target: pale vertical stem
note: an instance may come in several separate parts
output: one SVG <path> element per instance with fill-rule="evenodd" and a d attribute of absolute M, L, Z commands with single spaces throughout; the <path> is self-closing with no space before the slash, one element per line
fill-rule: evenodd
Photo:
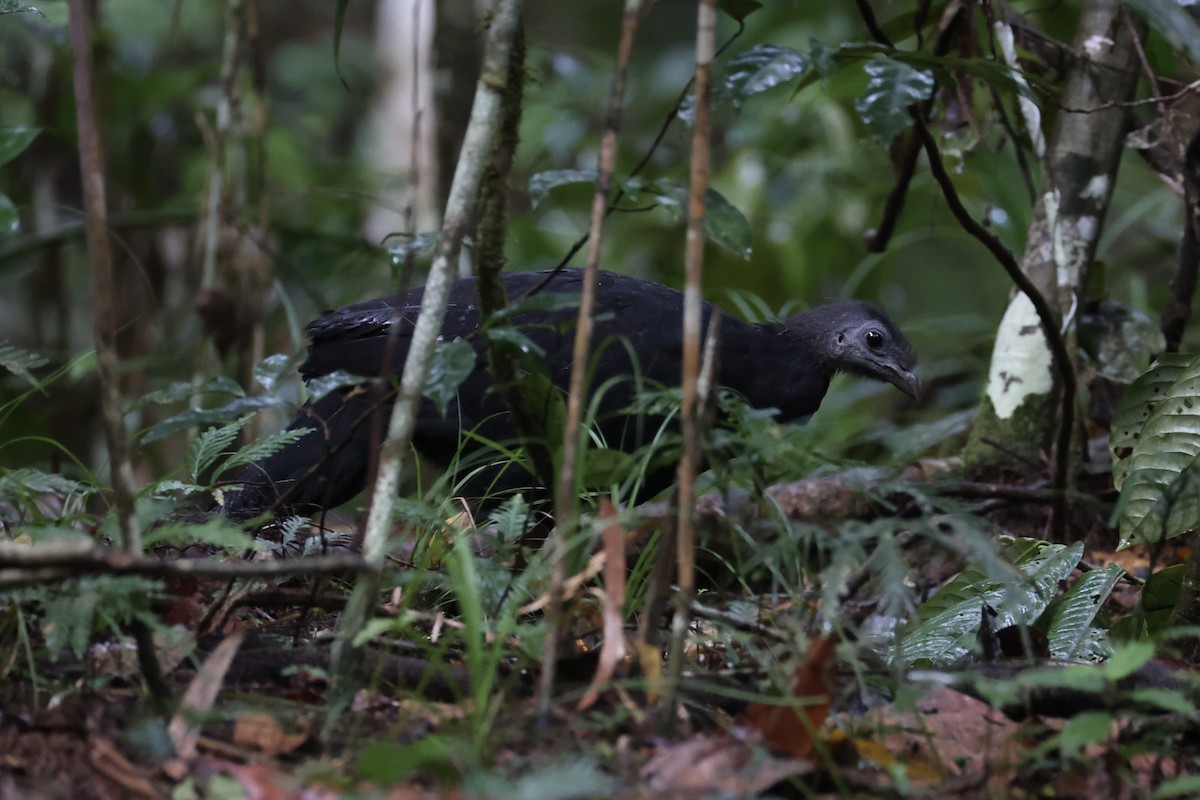
<path fill-rule="evenodd" d="M 554 680 L 566 560 L 570 537 L 575 528 L 575 487 L 587 364 L 593 325 L 596 275 L 600 258 L 602 234 L 617 151 L 617 144 L 629 64 L 642 6 L 641 0 L 626 0 L 615 69 L 610 91 L 605 128 L 598 157 L 597 180 L 593 200 L 585 269 L 573 349 L 572 371 L 569 385 L 561 467 L 555 499 L 556 528 L 553 534 L 553 563 L 547 619 L 547 628 L 538 693 L 539 714 L 544 715 L 549 709 Z"/>
<path fill-rule="evenodd" d="M 500 0 L 487 31 L 483 69 L 477 85 L 471 116 L 450 190 L 440 234 L 383 446 L 362 546 L 363 559 L 377 570 L 384 561 L 391 518 L 400 481 L 402 461 L 411 445 L 419 404 L 431 357 L 444 318 L 450 287 L 459 259 L 463 238 L 471 221 L 484 170 L 487 168 L 498 125 L 510 54 L 520 20 L 521 0 Z M 379 590 L 379 572 L 361 575 L 340 622 L 334 652 L 334 673 L 339 689 L 345 689 L 352 641 L 361 629 Z"/>
<path fill-rule="evenodd" d="M 90 32 L 84 0 L 69 0 L 69 36 L 74 55 L 74 87 L 83 200 L 85 209 L 87 250 L 91 267 L 90 274 L 94 321 L 93 332 L 99 370 L 100 396 L 108 450 L 118 524 L 125 550 L 132 555 L 140 555 L 142 547 L 139 528 L 134 509 L 134 478 L 129 456 L 128 436 L 123 416 L 116 339 L 118 327 L 116 316 L 116 286 L 108 235 L 108 222 L 103 152 L 97 125 L 92 85 Z"/>
<path fill-rule="evenodd" d="M 221 212 L 221 197 L 224 190 L 226 157 L 233 119 L 233 97 L 238 66 L 238 56 L 242 41 L 242 0 L 227 0 L 225 19 L 225 32 L 220 79 L 221 92 L 217 100 L 214 134 L 211 141 L 210 164 L 205 209 L 201 278 L 200 289 L 209 289 L 215 286 L 217 275 L 217 259 L 220 246 Z"/>
<path fill-rule="evenodd" d="M 695 583 L 694 569 L 695 553 L 694 517 L 696 472 L 700 459 L 701 435 L 697 405 L 700 362 L 701 294 L 704 247 L 705 194 L 708 188 L 710 173 L 710 106 L 712 62 L 715 55 L 716 0 L 702 0 L 698 8 L 695 79 L 695 115 L 692 135 L 688 221 L 685 254 L 685 281 L 683 328 L 682 397 L 681 417 L 683 449 L 678 471 L 678 511 L 676 543 L 678 567 L 678 585 L 672 628 L 667 696 L 672 698 L 682 672 L 684 647 Z"/>

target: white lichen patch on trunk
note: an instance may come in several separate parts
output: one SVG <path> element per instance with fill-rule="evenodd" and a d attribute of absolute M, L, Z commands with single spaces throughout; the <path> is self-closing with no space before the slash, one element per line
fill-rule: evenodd
<path fill-rule="evenodd" d="M 1052 358 L 1034 306 L 1025 294 L 1019 293 L 1011 301 L 999 327 L 992 357 L 987 387 L 987 394 L 998 419 L 1009 419 L 1029 396 L 1048 394 L 1052 388 Z"/>

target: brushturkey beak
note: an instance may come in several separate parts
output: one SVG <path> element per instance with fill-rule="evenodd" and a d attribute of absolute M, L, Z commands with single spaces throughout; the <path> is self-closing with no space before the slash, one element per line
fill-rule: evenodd
<path fill-rule="evenodd" d="M 919 399 L 921 391 L 921 383 L 919 378 L 914 372 L 893 367 L 886 370 L 885 379 L 902 392 L 915 400 Z"/>

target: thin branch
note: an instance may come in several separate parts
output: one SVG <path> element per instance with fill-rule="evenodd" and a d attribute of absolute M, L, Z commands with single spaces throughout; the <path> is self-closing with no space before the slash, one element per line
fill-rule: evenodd
<path fill-rule="evenodd" d="M 1003 267 L 1014 285 L 1027 296 L 1036 311 L 1060 378 L 1062 389 L 1061 416 L 1056 449 L 1056 460 L 1053 488 L 1060 493 L 1060 500 L 1055 507 L 1055 525 L 1065 524 L 1066 493 L 1070 461 L 1070 448 L 1077 390 L 1076 378 L 1063 336 L 1058 326 L 1057 317 L 1041 293 L 1021 268 L 1013 254 L 986 228 L 971 216 L 958 194 L 941 158 L 934 137 L 923 119 L 914 113 L 913 119 L 924 146 L 932 174 L 939 185 L 951 211 L 965 231 L 982 243 Z"/>
<path fill-rule="evenodd" d="M 171 561 L 127 553 L 96 545 L 89 541 L 69 541 L 32 546 L 0 542 L 0 588 L 7 589 L 43 580 L 60 581 L 98 573 L 110 575 L 134 575 L 157 578 L 192 577 L 235 579 L 305 575 L 335 575 L 350 572 L 366 572 L 372 569 L 357 554 L 270 561 L 218 561 L 210 559 L 178 559 Z"/>
<path fill-rule="evenodd" d="M 1164 335 L 1167 352 L 1178 352 L 1184 331 L 1192 313 L 1192 304 L 1196 291 L 1200 269 L 1200 130 L 1193 137 L 1186 150 L 1182 172 L 1184 191 L 1185 222 L 1177 269 L 1170 283 L 1170 296 L 1162 314 L 1161 329 Z"/>
<path fill-rule="evenodd" d="M 380 462 L 363 543 L 363 556 L 367 563 L 377 568 L 386 557 L 386 545 L 399 484 L 402 458 L 409 452 L 422 390 L 446 310 L 449 291 L 465 235 L 471 221 L 481 181 L 498 125 L 512 44 L 518 30 L 521 0 L 500 0 L 487 30 L 483 68 L 477 86 L 471 116 L 450 190 L 439 238 L 385 440 L 381 449 Z M 346 679 L 352 672 L 351 644 L 365 623 L 379 588 L 378 575 L 368 575 L 359 581 L 338 627 L 333 666 L 335 684 L 342 690 L 350 688 Z"/>
<path fill-rule="evenodd" d="M 118 327 L 116 316 L 116 284 L 107 228 L 106 182 L 103 152 L 99 134 L 92 90 L 91 41 L 85 0 L 70 0 L 69 36 L 74 54 L 74 85 L 82 186 L 86 220 L 86 237 L 89 260 L 94 321 L 93 332 L 99 370 L 100 396 L 110 461 L 118 525 L 126 552 L 138 556 L 141 552 L 141 534 L 134 507 L 134 478 L 129 456 L 129 441 L 122 410 L 116 342 Z"/>
<path fill-rule="evenodd" d="M 693 87 L 695 78 L 693 74 L 681 91 L 675 103 L 667 114 L 655 137 L 641 159 L 629 174 L 629 180 L 637 176 L 648 165 L 664 139 L 674 120 L 678 118 L 679 113 Z M 589 241 L 590 233 L 585 233 L 572 245 L 544 280 L 534 286 L 526 292 L 526 296 L 531 296 L 539 291 L 559 272 L 566 267 L 571 260 Z M 607 211 L 606 216 L 618 211 L 638 211 L 650 209 L 626 209 L 618 206 L 625 195 L 624 188 L 618 188 Z M 719 56 L 741 36 L 745 29 L 744 23 L 738 20 L 738 29 L 722 44 L 715 55 Z"/>
<path fill-rule="evenodd" d="M 695 83 L 695 114 L 692 137 L 688 219 L 685 252 L 685 287 L 684 291 L 681 426 L 683 445 L 678 471 L 678 517 L 676 543 L 678 585 L 672 627 L 666 708 L 670 708 L 685 663 L 684 648 L 695 584 L 695 477 L 701 461 L 701 434 L 697 400 L 700 368 L 701 305 L 704 246 L 705 196 L 710 180 L 711 150 L 711 79 L 715 48 L 716 0 L 701 0 L 697 17 Z M 675 715 L 668 712 L 665 719 L 672 720 Z"/>
<path fill-rule="evenodd" d="M 593 326 L 593 313 L 602 233 L 610 202 L 609 194 L 617 152 L 617 135 L 620 127 L 629 65 L 640 18 L 641 0 L 626 0 L 615 68 L 610 90 L 605 127 L 598 158 L 596 186 L 593 197 L 588 249 L 574 341 L 561 465 L 555 500 L 555 529 L 552 535 L 553 565 L 550 586 L 550 603 L 547 613 L 547 627 L 537 699 L 539 716 L 543 723 L 549 710 L 553 689 L 561 621 L 567 552 L 575 520 L 575 487 L 581 439 L 582 414 L 585 401 L 585 380 Z"/>
<path fill-rule="evenodd" d="M 880 221 L 868 239 L 866 245 L 867 252 L 884 252 L 892 237 L 904 207 L 908 191 L 915 173 L 922 147 L 919 137 L 910 132 L 904 139 L 899 154 L 892 159 L 895 164 L 895 182 L 886 200 Z M 944 56 L 948 51 L 955 32 L 960 23 L 959 16 L 966 13 L 966 7 L 962 5 L 946 10 L 950 18 L 942 20 L 939 34 L 934 43 L 933 52 L 935 56 Z M 922 101 L 918 107 L 920 115 L 927 120 L 934 103 L 932 95 L 928 100 Z"/>

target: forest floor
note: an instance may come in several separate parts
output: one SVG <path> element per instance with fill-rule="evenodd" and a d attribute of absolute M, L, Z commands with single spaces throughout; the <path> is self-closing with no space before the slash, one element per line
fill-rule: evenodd
<path fill-rule="evenodd" d="M 432 604 L 416 623 L 426 640 L 377 651 L 342 704 L 329 683 L 329 647 L 347 582 L 292 579 L 240 585 L 214 580 L 175 580 L 157 606 L 156 649 L 180 706 L 165 717 L 147 699 L 131 637 L 107 636 L 91 643 L 83 658 L 24 663 L 21 648 L 12 648 L 0 697 L 0 798 L 194 798 L 649 797 L 858 796 L 1119 798 L 1187 796 L 1196 749 L 1194 713 L 1121 714 L 1100 691 L 1063 711 L 1052 708 L 1062 697 L 1040 696 L 1046 707 L 1000 710 L 979 698 L 984 693 L 952 676 L 973 671 L 1006 680 L 1026 669 L 1008 654 L 1004 633 L 981 624 L 978 638 L 994 638 L 1004 652 L 939 671 L 899 670 L 844 630 L 816 630 L 793 599 L 777 592 L 714 588 L 698 595 L 686 651 L 685 679 L 676 705 L 664 703 L 662 647 L 645 646 L 599 590 L 582 588 L 568 612 L 572 635 L 559 670 L 555 703 L 548 714 L 537 713 L 535 660 L 512 656 L 531 645 L 515 636 L 485 674 L 453 637 L 471 623 L 453 607 Z M 1063 584 L 1064 591 L 1084 574 L 1117 562 L 1133 577 L 1187 559 L 1183 548 L 1167 548 L 1152 560 L 1144 547 L 1118 551 L 1103 525 L 1095 525 L 1080 565 Z M 961 556 L 935 548 L 910 554 L 905 582 L 926 596 L 964 567 Z M 885 589 L 873 578 L 843 604 L 842 613 L 864 629 L 897 625 L 877 612 Z M 1136 582 L 1122 582 L 1104 599 L 1104 613 L 1113 619 L 1129 615 L 1142 594 Z M 1007 518 L 1009 534 L 1044 537 L 1044 512 Z M 600 645 L 605 625 L 623 625 L 629 641 L 620 655 Z M 592 556 L 585 579 L 603 573 L 607 548 Z M 398 587 L 380 617 L 403 615 Z M 202 631 L 171 642 L 170 630 Z M 482 695 L 471 690 L 483 679 L 495 683 Z"/>

